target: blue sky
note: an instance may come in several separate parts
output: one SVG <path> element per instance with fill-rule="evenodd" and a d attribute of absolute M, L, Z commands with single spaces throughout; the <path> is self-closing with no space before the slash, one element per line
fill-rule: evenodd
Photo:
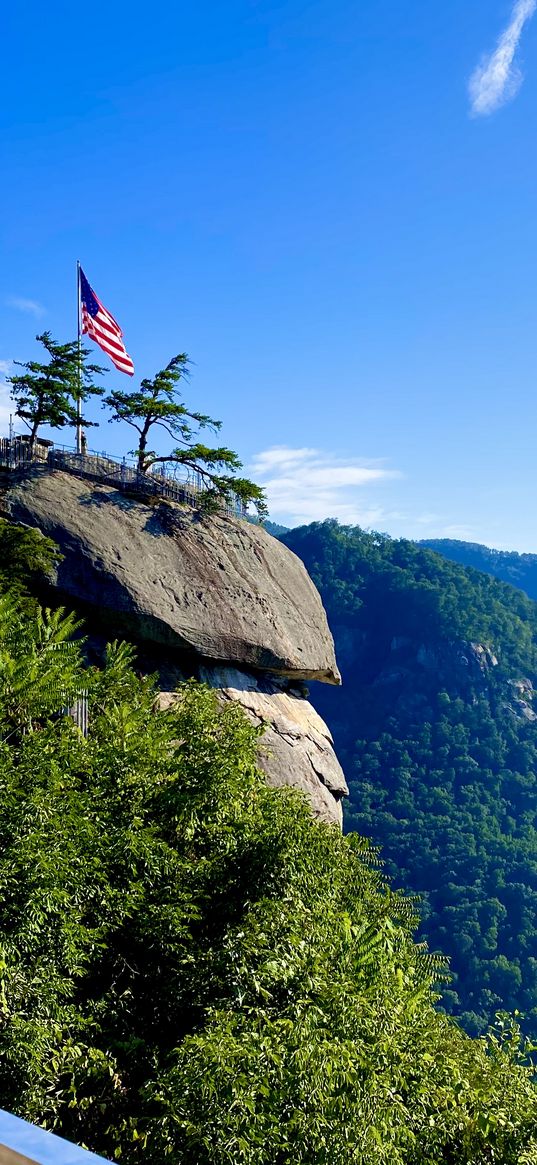
<path fill-rule="evenodd" d="M 117 0 L 98 21 L 86 6 L 28 1 L 4 15 L 3 98 L 0 108 L 0 372 L 36 354 L 35 332 L 48 327 L 61 340 L 76 333 L 75 264 L 79 256 L 92 285 L 121 323 L 139 375 L 150 374 L 184 349 L 195 363 L 188 399 L 223 421 L 222 437 L 268 487 L 273 519 L 290 523 L 331 516 L 409 537 L 456 536 L 509 548 L 537 551 L 534 472 L 537 417 L 537 23 L 530 0 L 453 0 L 448 6 L 424 0 L 233 0 L 136 6 Z M 113 452 L 130 448 L 129 434 L 105 422 L 90 442 Z M 0 425 L 7 421 L 6 391 L 0 389 Z M 110 370 L 108 384 L 128 381 Z"/>

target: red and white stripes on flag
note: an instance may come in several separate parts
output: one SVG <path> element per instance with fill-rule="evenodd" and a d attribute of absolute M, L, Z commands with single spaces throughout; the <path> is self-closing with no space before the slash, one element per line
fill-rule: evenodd
<path fill-rule="evenodd" d="M 81 313 L 81 331 L 95 341 L 110 358 L 118 370 L 128 375 L 134 375 L 134 365 L 122 341 L 123 333 L 117 322 L 101 302 L 91 287 L 83 271 L 79 267 L 79 286 Z"/>

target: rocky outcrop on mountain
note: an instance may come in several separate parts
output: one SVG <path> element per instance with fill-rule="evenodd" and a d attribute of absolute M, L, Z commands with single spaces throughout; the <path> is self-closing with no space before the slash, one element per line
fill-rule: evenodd
<path fill-rule="evenodd" d="M 161 671 L 163 689 L 171 691 L 170 677 L 198 676 L 220 691 L 223 699 L 240 701 L 252 721 L 268 725 L 260 747 L 260 761 L 272 785 L 296 785 L 306 792 L 318 817 L 341 822 L 341 799 L 348 791 L 326 727 L 304 696 L 299 685 L 310 679 L 337 685 L 340 681 L 332 639 L 320 598 L 300 559 L 256 524 L 220 513 L 204 517 L 185 506 L 155 498 L 154 503 L 66 473 L 41 469 L 14 483 L 3 497 L 2 508 L 10 519 L 36 527 L 57 543 L 63 556 L 53 580 L 57 597 L 77 606 L 84 614 L 93 640 L 123 636 L 140 645 L 141 656 Z"/>
<path fill-rule="evenodd" d="M 266 726 L 260 747 L 260 761 L 267 774 L 268 783 L 275 786 L 296 784 L 296 774 L 300 773 L 300 785 L 308 795 L 317 815 L 329 819 L 334 818 L 334 799 L 338 807 L 337 820 L 342 823 L 342 798 L 349 793 L 342 770 L 334 752 L 332 736 L 323 720 L 298 689 L 276 677 L 246 675 L 233 669 L 213 669 L 212 673 L 201 668 L 200 677 L 218 688 L 225 700 L 239 702 L 253 723 Z"/>
<path fill-rule="evenodd" d="M 96 606 L 104 618 L 112 612 L 114 628 L 163 647 L 192 652 L 203 657 L 304 679 L 340 683 L 332 639 L 320 598 L 301 561 L 259 526 L 224 515 L 203 518 L 184 507 L 157 499 L 154 506 L 104 485 L 87 482 L 65 473 L 42 471 L 12 487 L 5 503 L 12 520 L 36 526 L 57 542 L 64 556 L 57 573 L 56 586 L 73 599 Z"/>
<path fill-rule="evenodd" d="M 534 707 L 537 694 L 531 680 L 527 678 L 507 681 L 511 691 L 511 699 L 505 703 L 504 707 L 514 715 L 518 720 L 533 722 L 537 721 L 537 714 Z"/>
<path fill-rule="evenodd" d="M 325 723 L 306 698 L 300 687 L 291 680 L 266 673 L 255 675 L 228 667 L 201 665 L 196 672 L 196 678 L 216 689 L 222 701 L 239 703 L 255 727 L 265 726 L 259 748 L 259 761 L 266 774 L 269 786 L 297 786 L 306 793 L 315 815 L 324 820 L 342 824 L 342 799 L 349 794 L 343 772 L 334 752 L 333 739 Z M 162 677 L 161 706 L 166 708 L 176 699 L 175 690 L 179 679 L 187 677 L 163 673 Z"/>

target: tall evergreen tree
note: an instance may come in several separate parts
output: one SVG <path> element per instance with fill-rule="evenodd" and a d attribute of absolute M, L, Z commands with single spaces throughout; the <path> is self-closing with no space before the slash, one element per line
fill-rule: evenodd
<path fill-rule="evenodd" d="M 25 371 L 7 379 L 16 405 L 16 415 L 22 419 L 30 430 L 30 443 L 34 442 L 42 425 L 58 428 L 77 425 L 77 401 L 86 402 L 89 397 L 102 394 L 104 390 L 93 382 L 93 378 L 104 371 L 99 365 L 88 363 L 89 349 L 80 348 L 76 340 L 61 344 L 53 340 L 50 332 L 46 331 L 35 338 L 42 344 L 49 356 L 48 362 L 31 361 L 24 363 L 14 362 Z M 82 416 L 80 423 L 87 427 L 97 424 Z"/>
<path fill-rule="evenodd" d="M 205 414 L 190 410 L 183 401 L 178 389 L 179 382 L 189 379 L 189 358 L 184 352 L 176 356 L 152 378 L 144 378 L 137 391 L 114 390 L 105 397 L 104 404 L 112 409 L 111 422 L 123 421 L 138 432 L 138 442 L 134 453 L 137 458 L 139 472 L 146 473 L 155 465 L 166 463 L 183 466 L 199 475 L 203 488 L 203 499 L 206 506 L 223 501 L 227 502 L 238 501 L 246 506 L 251 502 L 262 518 L 267 514 L 263 489 L 252 481 L 236 476 L 236 471 L 242 468 L 242 463 L 235 452 L 223 446 L 209 447 L 199 440 L 200 431 L 207 429 L 217 433 L 222 423 Z M 178 444 L 168 453 L 161 456 L 148 447 L 150 432 L 157 427 Z"/>

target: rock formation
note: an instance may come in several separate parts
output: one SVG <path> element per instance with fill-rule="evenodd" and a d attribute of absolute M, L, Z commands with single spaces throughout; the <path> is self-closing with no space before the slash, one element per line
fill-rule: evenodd
<path fill-rule="evenodd" d="M 220 691 L 223 700 L 239 700 L 252 721 L 268 725 L 260 747 L 260 762 L 271 785 L 293 784 L 305 790 L 318 817 L 341 823 L 341 798 L 348 792 L 327 728 L 303 695 L 302 681 L 317 680 L 334 685 L 340 682 L 332 638 L 320 598 L 300 559 L 256 524 L 221 514 L 204 517 L 185 507 L 155 498 L 154 505 L 105 485 L 43 468 L 12 484 L 3 499 L 3 511 L 13 520 L 38 528 L 58 544 L 64 557 L 57 569 L 55 588 L 59 599 L 73 603 L 84 612 L 93 639 L 123 636 L 137 643 L 148 667 L 159 666 L 164 702 L 180 678 L 194 674 Z"/>

